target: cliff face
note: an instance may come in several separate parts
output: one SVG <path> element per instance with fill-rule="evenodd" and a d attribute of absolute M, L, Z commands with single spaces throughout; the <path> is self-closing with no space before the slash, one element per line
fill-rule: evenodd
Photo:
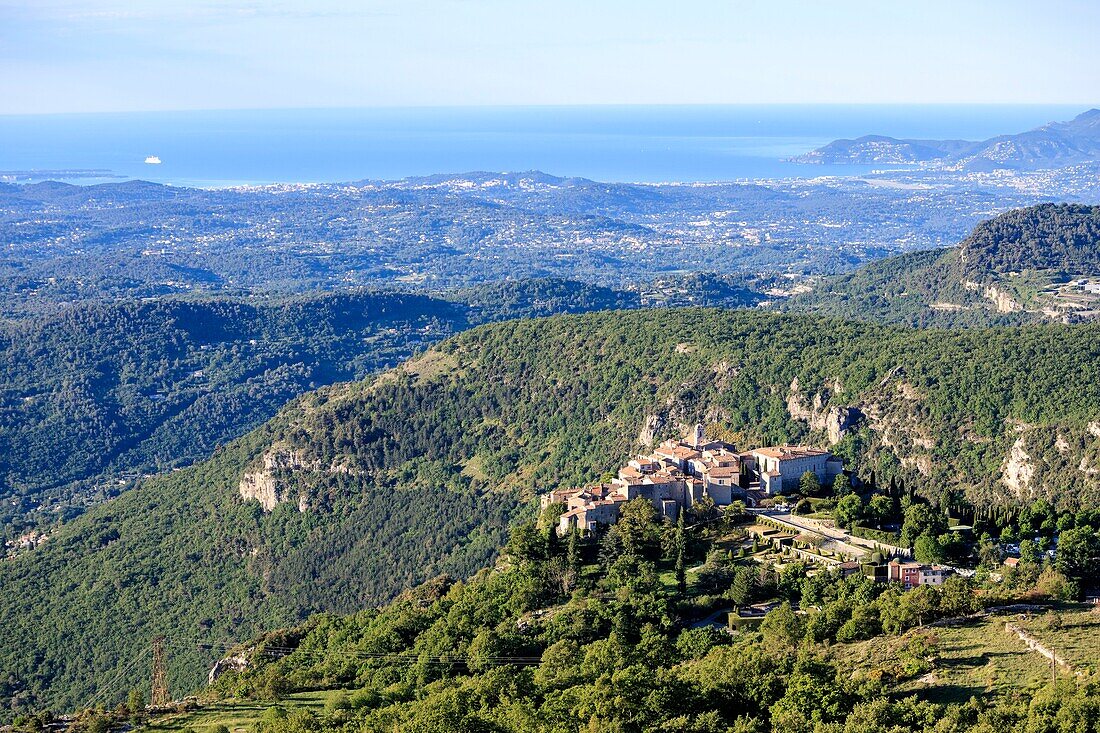
<path fill-rule="evenodd" d="M 836 445 L 862 417 L 859 409 L 850 406 L 830 405 L 829 401 L 833 391 L 840 391 L 841 387 L 839 381 L 834 382 L 832 390 L 826 388 L 811 395 L 802 393 L 797 377 L 791 383 L 786 403 L 788 412 L 792 419 L 806 423 L 811 431 L 825 433 L 829 446 Z"/>
<path fill-rule="evenodd" d="M 1024 310 L 1023 306 L 1010 295 L 1002 290 L 993 285 L 986 287 L 983 293 L 984 297 L 992 302 L 995 308 L 998 313 L 1012 313 L 1019 312 Z"/>
<path fill-rule="evenodd" d="M 239 482 L 238 491 L 244 501 L 254 500 L 259 502 L 265 512 L 269 512 L 282 503 L 296 501 L 300 512 L 306 511 L 309 505 L 308 498 L 305 494 L 294 495 L 280 476 L 293 471 L 318 471 L 321 465 L 316 461 L 308 462 L 303 459 L 301 452 L 283 447 L 274 447 L 262 456 L 262 464 L 260 468 L 244 473 Z"/>
<path fill-rule="evenodd" d="M 897 465 L 922 477 L 926 487 L 959 488 L 975 502 L 1027 502 L 1041 497 L 1056 503 L 1061 496 L 1100 496 L 1100 420 L 1079 428 L 1071 425 L 1034 425 L 1021 422 L 1006 423 L 998 435 L 982 435 L 968 421 L 952 431 L 944 431 L 935 418 L 928 396 L 909 381 L 902 367 L 891 370 L 875 387 L 836 403 L 842 389 L 837 381 L 816 389 L 803 387 L 796 378 L 789 387 L 785 404 L 791 419 L 805 424 L 811 432 L 811 441 L 834 447 L 848 436 L 858 436 L 863 454 L 862 473 L 882 466 Z M 969 452 L 984 455 L 988 468 L 964 471 L 958 457 Z"/>
<path fill-rule="evenodd" d="M 1001 482 L 1007 490 L 1019 498 L 1026 498 L 1033 490 L 1032 484 L 1035 473 L 1035 469 L 1031 457 L 1025 448 L 1025 440 L 1021 437 L 1015 441 L 1005 459 L 1002 471 Z"/>

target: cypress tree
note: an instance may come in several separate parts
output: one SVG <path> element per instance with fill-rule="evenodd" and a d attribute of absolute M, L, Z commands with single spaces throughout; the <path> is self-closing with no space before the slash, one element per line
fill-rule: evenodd
<path fill-rule="evenodd" d="M 556 557 L 560 553 L 561 545 L 560 539 L 557 532 L 557 525 L 551 524 L 548 529 L 547 546 L 547 557 L 550 558 Z"/>
<path fill-rule="evenodd" d="M 581 554 L 578 528 L 574 526 L 571 529 L 568 541 L 566 553 L 568 568 L 579 575 L 581 563 Z"/>
<path fill-rule="evenodd" d="M 684 527 L 683 512 L 681 512 L 678 518 L 675 537 L 675 574 L 678 592 L 682 595 L 686 592 L 686 557 L 686 540 Z"/>

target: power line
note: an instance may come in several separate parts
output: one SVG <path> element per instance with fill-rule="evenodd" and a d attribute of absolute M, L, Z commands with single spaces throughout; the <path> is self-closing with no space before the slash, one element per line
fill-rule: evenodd
<path fill-rule="evenodd" d="M 135 667 L 137 663 L 149 650 L 143 646 L 135 657 L 125 666 L 107 683 L 100 687 L 99 691 L 88 701 L 86 708 L 91 709 L 96 705 L 105 700 L 107 695 L 111 690 L 112 686 Z"/>
<path fill-rule="evenodd" d="M 271 659 L 279 659 L 295 654 L 299 656 L 316 659 L 336 658 L 375 661 L 407 662 L 448 665 L 465 663 L 472 659 L 508 664 L 526 665 L 541 664 L 542 656 L 511 655 L 482 655 L 472 656 L 465 654 L 428 654 L 413 652 L 376 652 L 349 650 L 310 650 L 299 647 L 258 645 L 255 649 L 247 653 L 253 656 Z M 174 637 L 166 641 L 177 646 L 194 647 L 215 651 L 226 651 L 241 648 L 242 644 L 230 644 L 222 642 L 209 642 L 193 638 Z"/>

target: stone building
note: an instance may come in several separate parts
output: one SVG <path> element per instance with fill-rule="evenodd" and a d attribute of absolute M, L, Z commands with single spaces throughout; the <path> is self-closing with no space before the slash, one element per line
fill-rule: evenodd
<path fill-rule="evenodd" d="M 764 447 L 756 449 L 751 452 L 756 462 L 758 476 L 761 490 L 769 495 L 773 495 L 797 491 L 802 475 L 808 471 L 814 473 L 822 484 L 830 484 L 843 470 L 843 464 L 828 451 L 800 445 L 784 445 L 773 447 Z"/>

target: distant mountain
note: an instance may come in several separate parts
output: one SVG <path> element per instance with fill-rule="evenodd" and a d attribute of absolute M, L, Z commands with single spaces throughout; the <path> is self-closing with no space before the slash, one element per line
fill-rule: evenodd
<path fill-rule="evenodd" d="M 877 135 L 869 135 L 854 139 L 841 139 L 796 158 L 795 162 L 833 164 L 920 164 L 964 170 L 990 170 L 1003 168 L 1025 170 L 1052 168 L 1100 160 L 1100 109 L 1092 109 L 1067 122 L 1053 122 L 1023 133 L 999 136 L 982 141 L 901 139 Z"/>
<path fill-rule="evenodd" d="M 786 306 L 794 309 L 892 323 L 948 326 L 1006 324 L 1051 320 L 1073 322 L 1100 318 L 1100 206 L 1046 204 L 1014 210 L 979 224 L 956 248 L 912 253 L 871 263 L 851 274 L 825 280 L 811 292 L 792 299 Z"/>
<path fill-rule="evenodd" d="M 932 162 L 947 158 L 953 153 L 966 150 L 976 144 L 970 141 L 956 140 L 936 141 L 932 140 L 900 139 L 879 135 L 868 135 L 853 139 L 839 139 L 815 150 L 792 159 L 796 162 L 830 164 L 911 164 Z"/>

